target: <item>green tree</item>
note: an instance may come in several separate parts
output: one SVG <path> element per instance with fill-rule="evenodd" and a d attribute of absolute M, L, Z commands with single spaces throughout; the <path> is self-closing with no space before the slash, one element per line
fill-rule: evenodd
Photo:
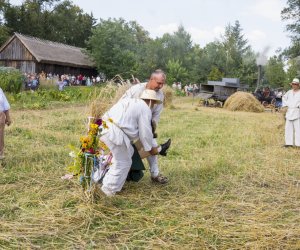
<path fill-rule="evenodd" d="M 79 47 L 86 47 L 86 42 L 92 33 L 92 28 L 95 24 L 95 20 L 92 14 L 88 14 L 84 13 L 82 9 L 78 6 L 74 5 L 69 1 L 65 1 L 55 6 L 55 7 L 51 13 L 46 19 L 50 19 L 52 24 L 52 30 L 54 31 L 48 33 L 48 37 L 47 39 L 60 42 Z M 43 14 L 48 14 L 48 11 Z"/>
<path fill-rule="evenodd" d="M 223 45 L 226 56 L 225 71 L 225 75 L 229 77 L 241 77 L 239 70 L 242 66 L 243 62 L 243 58 L 251 49 L 251 48 L 248 44 L 248 43 L 247 39 L 245 39 L 243 34 L 242 33 L 242 29 L 238 20 L 233 27 L 230 23 L 225 28 L 225 33 L 223 37 L 222 38 L 222 45 Z"/>
<path fill-rule="evenodd" d="M 276 56 L 274 56 L 269 59 L 267 64 L 265 67 L 265 79 L 270 86 L 274 88 L 275 87 L 283 87 L 286 80 L 286 74 L 284 70 L 284 65 L 282 61 Z"/>
<path fill-rule="evenodd" d="M 187 70 L 183 67 L 182 68 L 182 63 L 178 60 L 169 60 L 166 66 L 167 70 L 167 84 L 171 86 L 173 82 L 179 82 L 186 81 L 187 79 L 188 74 Z"/>
<path fill-rule="evenodd" d="M 290 87 L 289 84 L 290 83 L 291 83 L 294 78 L 300 78 L 300 59 L 298 58 L 292 58 L 294 59 L 290 59 L 287 64 L 288 68 L 288 69 L 286 73 L 286 82 L 285 87 L 286 89 Z"/>
<path fill-rule="evenodd" d="M 68 0 L 62 2 L 59 0 L 26 0 L 19 6 L 8 4 L 4 7 L 3 14 L 6 27 L 9 29 L 10 33 L 17 32 L 27 35 L 64 43 L 75 46 L 81 47 L 85 47 L 85 41 L 91 34 L 91 30 L 95 23 L 93 16 L 85 13 L 78 6 L 74 5 Z"/>
<path fill-rule="evenodd" d="M 186 59 L 186 55 L 191 52 L 192 46 L 191 35 L 186 31 L 182 25 L 180 25 L 177 31 L 172 34 L 168 34 L 168 33 L 164 34 L 161 40 L 165 49 L 168 53 L 167 55 L 169 56 L 168 60 L 169 62 L 169 59 L 180 60 L 182 61 Z M 185 66 L 186 62 L 184 62 Z"/>
<path fill-rule="evenodd" d="M 281 12 L 281 14 L 282 20 L 290 22 L 286 25 L 286 27 L 287 31 L 291 33 L 290 37 L 292 42 L 291 46 L 287 48 L 284 52 L 284 54 L 291 58 L 298 56 L 299 56 L 300 52 L 300 14 L 299 16 L 300 10 L 300 1 L 298 0 L 287 0 L 287 7 L 284 8 Z"/>
<path fill-rule="evenodd" d="M 89 53 L 94 60 L 99 71 L 105 73 L 109 79 L 117 74 L 122 74 L 123 77 L 130 78 L 131 74 L 137 75 L 136 74 L 139 68 L 138 58 L 137 54 L 140 50 L 140 46 L 148 39 L 148 33 L 140 26 L 134 22 L 127 22 L 122 19 L 111 19 L 105 20 L 101 19 L 99 24 L 93 29 L 92 34 L 88 41 Z"/>
<path fill-rule="evenodd" d="M 208 76 L 208 80 L 216 81 L 220 81 L 222 79 L 223 75 L 223 74 L 217 67 L 213 66 Z"/>

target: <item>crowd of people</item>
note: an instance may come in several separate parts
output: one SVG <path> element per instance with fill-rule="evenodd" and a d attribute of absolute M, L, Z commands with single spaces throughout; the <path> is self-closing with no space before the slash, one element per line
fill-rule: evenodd
<path fill-rule="evenodd" d="M 104 75 L 103 74 L 99 74 L 96 76 L 88 76 L 81 74 L 77 75 L 77 76 L 70 74 L 66 74 L 58 75 L 60 74 L 45 73 L 43 70 L 42 72 L 38 74 L 34 73 L 25 73 L 24 76 L 24 89 L 27 90 L 37 90 L 40 84 L 40 80 L 52 80 L 54 84 L 58 86 L 59 90 L 63 90 L 66 86 L 90 86 L 102 83 L 106 80 Z"/>
<path fill-rule="evenodd" d="M 182 83 L 180 82 L 173 82 L 172 87 L 175 91 L 179 91 L 183 93 L 187 96 L 191 96 L 199 90 L 199 88 L 197 84 L 190 84 L 192 83 L 184 85 L 183 89 L 182 87 Z"/>

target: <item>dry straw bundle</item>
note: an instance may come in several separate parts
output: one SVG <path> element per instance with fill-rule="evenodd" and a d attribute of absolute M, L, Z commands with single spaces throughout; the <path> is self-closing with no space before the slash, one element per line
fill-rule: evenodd
<path fill-rule="evenodd" d="M 89 112 L 91 116 L 97 118 L 95 119 L 101 118 L 103 114 L 113 106 L 124 94 L 132 85 L 130 83 L 124 82 L 122 84 L 108 83 L 106 87 L 102 89 L 100 93 L 91 104 L 90 107 L 90 112 Z M 164 86 L 162 90 L 163 90 L 164 96 L 164 106 L 169 108 L 172 104 L 173 97 L 174 95 L 174 91 L 168 86 Z"/>
<path fill-rule="evenodd" d="M 166 85 L 162 88 L 162 90 L 164 94 L 164 107 L 168 107 L 172 106 L 172 103 L 174 94 L 174 90 L 170 87 Z"/>
<path fill-rule="evenodd" d="M 256 112 L 264 112 L 264 108 L 256 98 L 250 93 L 238 91 L 229 97 L 226 101 L 224 105 L 224 108 L 231 111 L 237 111 Z"/>

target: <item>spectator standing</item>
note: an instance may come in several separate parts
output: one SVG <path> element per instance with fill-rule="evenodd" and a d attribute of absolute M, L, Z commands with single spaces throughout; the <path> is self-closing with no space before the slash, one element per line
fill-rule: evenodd
<path fill-rule="evenodd" d="M 4 131 L 5 125 L 10 126 L 11 122 L 9 111 L 10 110 L 10 106 L 4 93 L 2 89 L 0 87 L 0 160 L 4 159 L 5 158 L 4 153 Z"/>
<path fill-rule="evenodd" d="M 300 147 L 300 83 L 298 78 L 294 78 L 291 84 L 292 88 L 291 90 L 290 90 L 283 96 L 282 101 L 282 106 L 288 108 L 287 111 L 286 115 L 285 136 L 285 147 L 290 147 L 294 145 L 298 147 Z"/>

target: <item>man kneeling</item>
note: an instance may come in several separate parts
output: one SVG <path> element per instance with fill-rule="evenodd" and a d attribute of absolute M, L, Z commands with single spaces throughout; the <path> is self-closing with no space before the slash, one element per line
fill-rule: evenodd
<path fill-rule="evenodd" d="M 156 147 L 152 147 L 153 135 L 151 125 L 151 120 L 152 116 L 151 109 L 154 105 L 161 102 L 154 90 L 145 89 L 139 98 L 125 99 L 121 100 L 117 103 L 108 111 L 104 114 L 102 119 L 107 123 L 108 128 L 101 137 L 101 139 L 108 147 L 111 151 L 113 156 L 113 162 L 103 180 L 103 184 L 101 190 L 108 196 L 113 196 L 117 192 L 121 191 L 126 179 L 132 163 L 132 157 L 134 150 L 131 143 L 137 139 L 139 139 L 145 151 L 150 153 L 152 155 L 156 155 L 162 150 L 161 146 Z M 168 149 L 163 148 L 164 152 Z"/>

